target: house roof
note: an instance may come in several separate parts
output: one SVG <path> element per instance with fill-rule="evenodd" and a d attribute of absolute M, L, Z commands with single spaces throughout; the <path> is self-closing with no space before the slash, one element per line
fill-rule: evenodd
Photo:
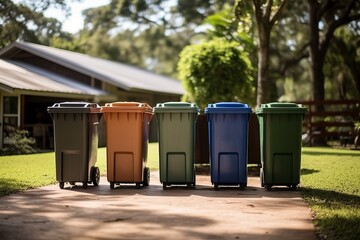
<path fill-rule="evenodd" d="M 11 92 L 16 89 L 37 91 L 50 92 L 70 93 L 74 94 L 89 95 L 104 95 L 108 94 L 107 92 L 93 88 L 92 87 L 77 83 L 69 79 L 55 74 L 49 71 L 27 64 L 14 61 L 8 61 L 0 59 L 0 89 Z"/>
<path fill-rule="evenodd" d="M 11 55 L 11 52 L 20 49 L 58 64 L 70 69 L 77 71 L 89 76 L 108 83 L 128 91 L 153 92 L 166 93 L 179 95 L 183 95 L 184 91 L 180 81 L 142 69 L 128 65 L 98 58 L 93 57 L 83 54 L 45 46 L 26 42 L 15 42 L 0 51 L 0 57 L 2 56 Z"/>

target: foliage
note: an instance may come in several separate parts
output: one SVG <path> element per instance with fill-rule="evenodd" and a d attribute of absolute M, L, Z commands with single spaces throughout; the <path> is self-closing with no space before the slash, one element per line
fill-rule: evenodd
<path fill-rule="evenodd" d="M 189 99 L 196 102 L 201 108 L 205 107 L 207 103 L 212 103 L 222 101 L 237 101 L 249 103 L 254 103 L 254 89 L 252 83 L 251 63 L 246 55 L 236 42 L 230 42 L 220 39 L 216 39 L 211 41 L 202 43 L 195 45 L 188 46 L 181 52 L 178 66 L 179 76 L 187 90 Z"/>
<path fill-rule="evenodd" d="M 360 168 L 360 151 L 325 148 L 303 148 L 302 155 L 302 163 L 301 188 L 302 194 L 314 213 L 316 229 L 321 238 L 332 240 L 349 239 L 358 239 L 360 232 L 359 226 L 360 222 L 360 192 L 359 187 L 360 171 L 357 170 Z"/>
<path fill-rule="evenodd" d="M 62 33 L 61 28 L 61 22 L 54 18 L 49 18 L 44 16 L 43 12 L 50 7 L 61 7 L 65 12 L 69 12 L 66 6 L 66 0 L 49 0 L 37 1 L 27 0 L 13 1 L 7 0 L 0 2 L 0 48 L 1 48 L 17 40 L 21 40 L 38 43 L 48 44 L 49 37 L 56 36 L 61 36 Z"/>
<path fill-rule="evenodd" d="M 16 131 L 10 133 L 9 136 L 8 142 L 3 149 L 0 150 L 0 155 L 11 155 L 26 154 L 30 154 L 38 152 L 35 148 L 36 140 L 33 138 L 29 137 L 29 132 L 26 130 L 14 130 Z"/>

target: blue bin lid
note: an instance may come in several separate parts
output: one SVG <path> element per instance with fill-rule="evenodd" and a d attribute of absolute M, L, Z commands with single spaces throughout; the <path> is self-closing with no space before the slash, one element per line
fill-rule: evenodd
<path fill-rule="evenodd" d="M 252 113 L 252 109 L 246 104 L 238 102 L 221 102 L 213 104 L 208 104 L 208 107 L 205 108 L 205 112 L 206 114 L 211 113 Z"/>
<path fill-rule="evenodd" d="M 284 114 L 282 113 L 291 114 L 303 114 L 307 113 L 307 108 L 302 106 L 301 104 L 292 103 L 284 102 L 271 102 L 273 103 L 262 104 L 261 103 L 260 108 L 256 110 L 256 114 L 270 113 L 273 114 Z"/>
<path fill-rule="evenodd" d="M 60 103 L 56 103 L 52 106 L 47 108 L 48 112 L 51 113 L 100 113 L 100 107 L 99 105 L 95 103 L 83 102 L 62 102 Z"/>
<path fill-rule="evenodd" d="M 186 113 L 199 113 L 200 110 L 197 105 L 193 103 L 183 102 L 166 102 L 164 103 L 158 103 L 153 109 L 155 114 L 156 113 L 171 113 L 176 112 L 181 113 L 179 112 Z"/>

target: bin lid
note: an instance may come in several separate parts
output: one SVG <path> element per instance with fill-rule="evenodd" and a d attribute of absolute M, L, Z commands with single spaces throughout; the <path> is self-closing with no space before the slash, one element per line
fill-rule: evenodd
<path fill-rule="evenodd" d="M 48 113 L 100 113 L 100 107 L 99 105 L 95 103 L 83 102 L 62 102 L 60 103 L 56 103 L 52 106 L 47 108 Z"/>
<path fill-rule="evenodd" d="M 206 114 L 213 113 L 252 113 L 252 109 L 246 104 L 238 102 L 221 102 L 213 104 L 208 104 L 208 107 L 205 108 L 205 112 Z"/>
<path fill-rule="evenodd" d="M 183 102 L 167 102 L 163 103 L 158 103 L 154 109 L 154 113 L 169 113 L 173 112 L 192 113 L 199 113 L 200 110 L 197 105 L 193 103 Z"/>
<path fill-rule="evenodd" d="M 105 106 L 101 107 L 101 109 L 100 111 L 104 113 L 109 112 L 107 113 L 114 112 L 126 112 L 151 113 L 152 115 L 152 110 L 151 106 L 146 103 L 134 102 L 114 102 L 112 103 L 106 103 Z"/>
<path fill-rule="evenodd" d="M 301 104 L 292 103 L 276 102 L 271 102 L 273 103 L 261 104 L 259 109 L 256 110 L 256 114 L 260 114 L 267 113 L 276 114 L 280 113 L 281 114 L 285 113 L 292 114 L 303 114 L 307 113 L 307 108 L 302 106 Z"/>

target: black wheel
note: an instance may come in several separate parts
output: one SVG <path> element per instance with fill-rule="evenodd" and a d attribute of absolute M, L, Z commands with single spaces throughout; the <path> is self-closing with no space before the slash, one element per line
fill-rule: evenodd
<path fill-rule="evenodd" d="M 240 190 L 244 190 L 246 186 L 246 184 L 240 184 L 239 188 Z"/>
<path fill-rule="evenodd" d="M 115 183 L 114 182 L 110 182 L 110 189 L 114 189 L 115 187 Z"/>
<path fill-rule="evenodd" d="M 87 189 L 88 185 L 88 182 L 83 182 L 83 189 Z"/>
<path fill-rule="evenodd" d="M 265 185 L 265 188 L 268 190 L 266 191 L 271 191 L 272 187 L 272 185 Z"/>
<path fill-rule="evenodd" d="M 76 184 L 76 182 L 70 182 L 68 183 L 72 186 L 75 186 Z"/>
<path fill-rule="evenodd" d="M 163 183 L 163 190 L 167 190 L 167 186 L 166 183 Z"/>
<path fill-rule="evenodd" d="M 214 184 L 214 190 L 219 190 L 219 185 L 218 184 Z"/>
<path fill-rule="evenodd" d="M 298 185 L 294 184 L 296 185 L 291 185 L 290 188 L 292 191 L 297 191 L 298 189 Z"/>
<path fill-rule="evenodd" d="M 143 182 L 143 186 L 149 186 L 150 182 L 150 169 L 146 167 L 144 170 L 143 175 L 144 173 Z"/>
<path fill-rule="evenodd" d="M 141 184 L 140 183 L 136 183 L 136 188 L 139 189 L 141 188 Z"/>
<path fill-rule="evenodd" d="M 91 180 L 94 186 L 98 186 L 100 181 L 100 171 L 98 167 L 92 167 L 91 174 Z"/>
<path fill-rule="evenodd" d="M 59 185 L 60 189 L 63 189 L 65 184 L 64 182 L 59 182 Z"/>

